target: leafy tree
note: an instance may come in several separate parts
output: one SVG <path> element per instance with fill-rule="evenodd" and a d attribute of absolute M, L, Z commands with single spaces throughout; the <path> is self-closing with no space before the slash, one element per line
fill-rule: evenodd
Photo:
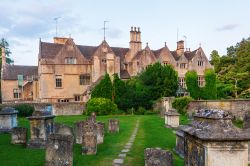
<path fill-rule="evenodd" d="M 213 66 L 214 65 L 215 72 L 218 72 L 219 68 L 220 60 L 220 54 L 219 56 L 218 51 L 214 50 L 213 50 L 210 55 L 211 58 L 210 62 Z"/>
<path fill-rule="evenodd" d="M 11 52 L 10 52 L 9 48 L 9 44 L 3 37 L 0 41 L 0 52 L 1 58 L 2 56 L 2 47 L 6 48 L 5 49 L 6 59 L 6 63 L 9 64 L 10 64 L 14 62 L 10 57 Z M 1 64 L 2 62 L 2 58 L 0 60 Z"/>
<path fill-rule="evenodd" d="M 138 78 L 141 82 L 146 88 L 148 90 L 152 100 L 155 100 L 161 97 L 166 96 L 174 96 L 177 90 L 178 86 L 178 77 L 177 73 L 173 68 L 172 66 L 168 65 L 162 65 L 158 62 L 156 63 L 148 66 L 146 70 L 141 73 L 138 77 Z"/>
<path fill-rule="evenodd" d="M 111 80 L 108 74 L 105 74 L 104 78 L 101 80 L 99 84 L 97 84 L 91 93 L 91 98 L 106 98 L 112 100 L 112 90 L 113 88 Z"/>
<path fill-rule="evenodd" d="M 121 105 L 121 101 L 123 96 L 124 96 L 126 90 L 125 86 L 125 82 L 120 79 L 117 73 L 114 74 L 113 85 L 113 101 L 119 106 Z"/>
<path fill-rule="evenodd" d="M 202 88 L 202 96 L 200 96 L 204 99 L 209 100 L 216 99 L 217 97 L 216 79 L 216 74 L 213 69 L 207 69 L 205 72 L 205 87 Z"/>
<path fill-rule="evenodd" d="M 185 76 L 186 86 L 187 84 L 187 89 L 190 93 L 190 95 L 192 98 L 197 100 L 200 96 L 200 87 L 198 85 L 198 76 L 196 71 L 188 71 Z"/>
<path fill-rule="evenodd" d="M 250 71 L 250 38 L 246 40 L 244 39 L 240 42 L 239 47 L 238 47 L 236 52 L 237 60 L 237 64 L 236 64 L 238 71 L 243 72 Z"/>

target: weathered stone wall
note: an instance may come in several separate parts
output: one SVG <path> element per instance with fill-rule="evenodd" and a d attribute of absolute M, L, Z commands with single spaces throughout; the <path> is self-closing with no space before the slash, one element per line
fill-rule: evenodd
<path fill-rule="evenodd" d="M 35 107 L 35 111 L 36 110 L 40 111 L 39 110 L 44 109 L 47 107 L 45 106 L 51 105 L 52 107 L 52 111 L 53 115 L 82 115 L 82 114 L 85 110 L 85 103 L 75 102 L 70 102 L 68 103 L 25 103 Z M 18 104 L 22 104 L 20 103 L 7 103 L 5 104 L 1 104 L 0 107 L 13 107 Z"/>
<path fill-rule="evenodd" d="M 198 110 L 203 108 L 214 109 L 221 109 L 229 112 L 237 118 L 243 119 L 245 114 L 249 111 L 250 111 L 250 100 L 200 100 L 198 101 L 194 101 L 190 102 L 187 109 L 190 114 L 197 111 Z"/>

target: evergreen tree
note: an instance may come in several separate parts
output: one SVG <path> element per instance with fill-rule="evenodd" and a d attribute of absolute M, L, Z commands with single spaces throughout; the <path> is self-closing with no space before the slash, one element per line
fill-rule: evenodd
<path fill-rule="evenodd" d="M 202 99 L 209 100 L 217 99 L 217 95 L 216 78 L 216 73 L 211 69 L 207 69 L 205 72 L 205 86 L 206 87 L 202 88 Z"/>
<path fill-rule="evenodd" d="M 200 87 L 198 85 L 198 76 L 196 71 L 188 71 L 185 75 L 185 79 L 187 87 L 188 92 L 190 92 L 190 96 L 194 99 L 197 99 L 195 100 L 199 99 L 200 95 Z"/>
<path fill-rule="evenodd" d="M 120 79 L 117 73 L 114 74 L 113 85 L 113 97 L 114 101 L 118 106 L 119 107 L 120 107 L 122 98 L 124 95 L 126 90 L 125 86 L 125 82 Z"/>
<path fill-rule="evenodd" d="M 216 74 L 219 70 L 220 58 L 220 54 L 219 56 L 218 51 L 214 50 L 213 50 L 210 55 L 211 58 L 210 62 L 214 67 Z"/>
<path fill-rule="evenodd" d="M 106 73 L 104 77 L 100 82 L 101 83 L 97 84 L 91 93 L 91 98 L 106 98 L 112 100 L 112 90 L 113 88 L 111 80 L 108 74 Z"/>

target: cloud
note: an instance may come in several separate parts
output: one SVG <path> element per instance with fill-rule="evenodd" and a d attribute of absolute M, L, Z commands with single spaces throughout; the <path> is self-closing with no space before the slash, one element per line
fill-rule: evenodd
<path fill-rule="evenodd" d="M 225 25 L 216 29 L 216 31 L 220 32 L 223 31 L 230 31 L 235 29 L 239 27 L 241 25 L 237 24 L 228 24 L 226 25 Z"/>

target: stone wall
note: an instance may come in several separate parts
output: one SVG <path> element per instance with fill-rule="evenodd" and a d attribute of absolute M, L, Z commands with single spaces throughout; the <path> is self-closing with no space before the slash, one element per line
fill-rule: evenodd
<path fill-rule="evenodd" d="M 67 103 L 25 103 L 32 106 L 37 110 L 45 109 L 47 106 L 51 105 L 52 107 L 52 111 L 53 115 L 82 115 L 82 114 L 85 110 L 85 103 L 75 102 L 69 102 Z M 5 104 L 1 104 L 0 107 L 14 107 L 15 105 L 22 104 L 20 103 L 7 103 Z"/>
<path fill-rule="evenodd" d="M 197 111 L 198 110 L 203 108 L 216 109 L 221 109 L 230 112 L 234 116 L 237 118 L 243 119 L 245 114 L 249 111 L 250 111 L 250 100 L 200 100 L 198 101 L 191 101 L 188 106 L 188 113 L 190 113 L 190 114 Z"/>

